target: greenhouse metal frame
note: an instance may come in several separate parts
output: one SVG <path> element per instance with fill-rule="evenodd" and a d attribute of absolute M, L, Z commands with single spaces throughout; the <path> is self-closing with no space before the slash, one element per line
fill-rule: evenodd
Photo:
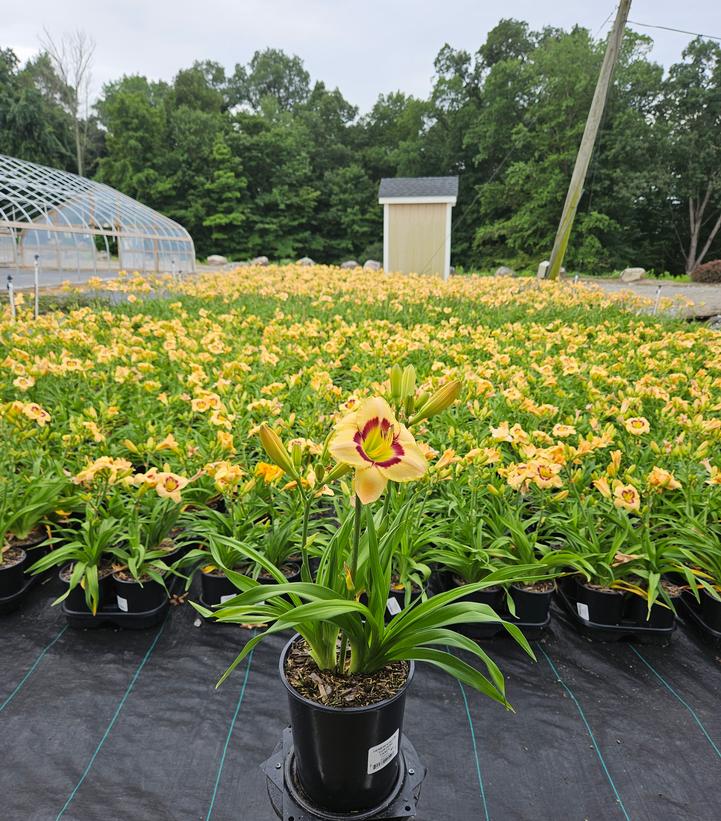
<path fill-rule="evenodd" d="M 195 248 L 189 233 L 178 223 L 106 185 L 66 172 L 0 154 L 0 273 L 14 274 L 33 269 L 36 263 L 45 271 L 88 273 L 96 274 L 113 271 L 186 273 L 195 271 Z"/>

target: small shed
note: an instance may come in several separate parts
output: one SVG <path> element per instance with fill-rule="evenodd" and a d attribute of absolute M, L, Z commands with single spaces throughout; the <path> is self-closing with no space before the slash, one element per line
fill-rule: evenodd
<path fill-rule="evenodd" d="M 383 266 L 385 271 L 439 275 L 447 279 L 450 273 L 451 235 L 451 211 L 457 200 L 458 188 L 458 176 L 441 177 L 383 178 L 380 183 L 379 202 L 384 207 L 384 255 Z"/>

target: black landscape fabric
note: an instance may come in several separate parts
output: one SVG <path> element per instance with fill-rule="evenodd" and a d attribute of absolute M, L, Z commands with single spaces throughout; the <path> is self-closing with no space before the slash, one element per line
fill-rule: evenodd
<path fill-rule="evenodd" d="M 272 821 L 274 817 L 259 764 L 271 754 L 288 719 L 286 697 L 276 673 L 283 638 L 269 640 L 217 691 L 215 683 L 249 634 L 240 628 L 201 623 L 189 606 L 173 607 L 163 625 L 143 631 L 67 629 L 59 608 L 50 608 L 55 581 L 35 588 L 20 611 L 0 618 L 0 818 L 4 821 L 196 821 Z M 717 821 L 721 816 L 721 679 L 717 651 L 681 626 L 668 647 L 628 644 L 593 644 L 575 634 L 556 611 L 549 632 L 533 646 L 539 660 L 533 664 L 509 640 L 497 639 L 483 643 L 507 675 L 508 693 L 517 713 L 512 714 L 439 672 L 420 664 L 409 694 L 405 730 L 429 770 L 417 814 L 420 821 L 625 819 Z"/>

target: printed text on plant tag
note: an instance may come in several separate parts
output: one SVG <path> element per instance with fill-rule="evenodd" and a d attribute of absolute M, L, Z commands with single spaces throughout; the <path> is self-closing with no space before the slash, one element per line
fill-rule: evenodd
<path fill-rule="evenodd" d="M 385 767 L 394 759 L 398 752 L 399 746 L 399 729 L 393 735 L 383 742 L 369 749 L 368 754 L 368 766 L 367 771 L 369 775 L 377 772 Z"/>

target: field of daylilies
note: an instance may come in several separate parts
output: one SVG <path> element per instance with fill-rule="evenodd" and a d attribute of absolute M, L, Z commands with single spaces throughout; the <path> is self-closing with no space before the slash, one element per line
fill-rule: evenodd
<path fill-rule="evenodd" d="M 415 473 L 393 475 L 394 446 L 383 426 L 362 446 L 376 454 L 363 501 L 371 503 L 390 485 L 379 506 L 404 521 L 391 550 L 391 590 L 402 608 L 426 593 L 431 577 L 441 589 L 494 576 L 491 605 L 524 623 L 516 590 L 550 594 L 561 578 L 582 617 L 603 624 L 603 612 L 594 618 L 594 592 L 622 608 L 605 623 L 674 612 L 681 591 L 705 606 L 709 625 L 721 591 L 721 333 L 650 313 L 640 300 L 579 285 L 469 276 L 442 280 L 322 267 L 270 266 L 176 280 L 125 276 L 109 284 L 92 283 L 34 321 L 26 299 L 13 322 L 6 304 L 0 317 L 0 529 L 4 537 L 0 567 L 21 564 L 26 572 L 63 569 L 73 607 L 98 611 L 108 593 L 105 580 L 185 584 L 194 570 L 209 576 L 205 605 L 213 604 L 212 580 L 242 573 L 251 579 L 294 577 L 307 554 L 319 561 L 337 523 L 352 515 L 351 490 L 362 469 L 332 444 L 328 437 L 341 420 L 375 396 L 403 423 L 412 428 L 413 452 L 427 460 Z M 286 469 L 261 442 L 261 431 L 281 444 L 293 467 Z M 431 415 L 418 413 L 446 385 L 448 398 Z M 264 613 L 229 613 L 245 623 L 262 623 Z M 345 565 L 349 591 L 358 599 L 362 593 Z"/>

